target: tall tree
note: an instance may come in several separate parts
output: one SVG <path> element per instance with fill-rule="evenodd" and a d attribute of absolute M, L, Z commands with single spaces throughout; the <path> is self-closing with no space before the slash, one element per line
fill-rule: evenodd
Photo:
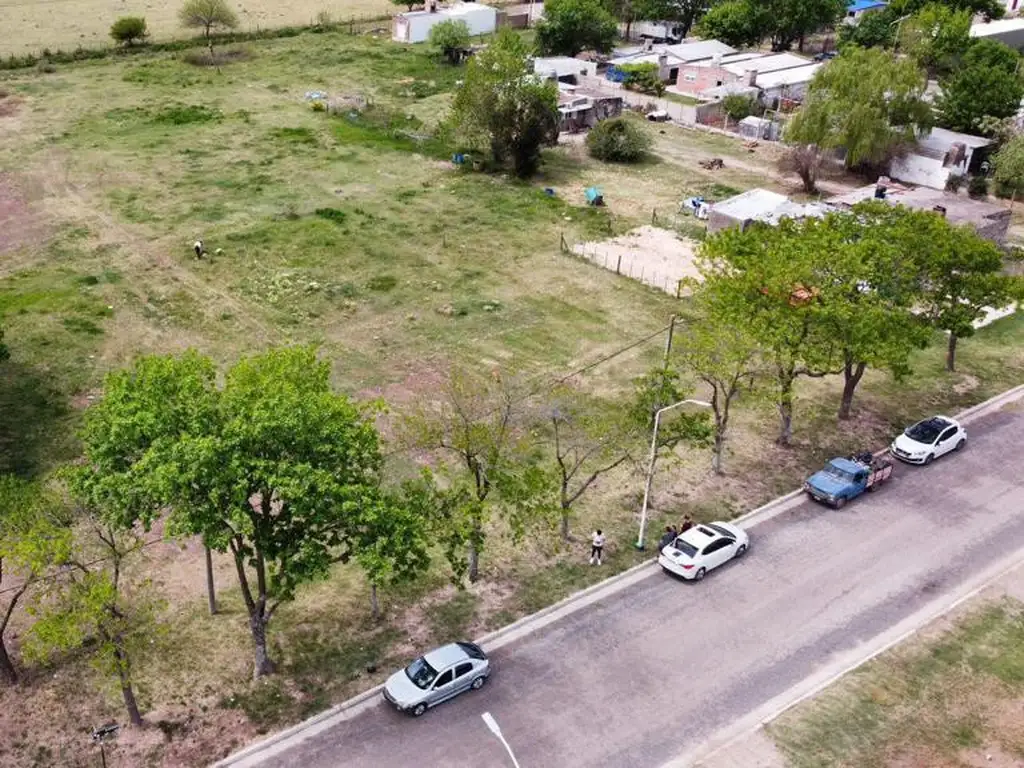
<path fill-rule="evenodd" d="M 993 177 L 997 185 L 997 188 L 1009 193 L 1012 199 L 1024 193 L 1024 135 L 1016 135 L 1007 142 L 993 157 L 992 168 Z"/>
<path fill-rule="evenodd" d="M 541 148 L 556 144 L 560 119 L 557 104 L 557 86 L 552 80 L 540 81 L 533 76 L 529 52 L 521 37 L 506 28 L 487 49 L 470 60 L 464 81 L 455 94 L 449 125 L 459 145 L 487 153 L 498 166 L 510 161 L 517 176 L 525 177 L 534 173 L 539 165 Z"/>
<path fill-rule="evenodd" d="M 800 222 L 785 219 L 777 226 L 752 226 L 743 231 L 736 228 L 727 229 L 706 240 L 698 264 L 704 281 L 699 293 L 714 324 L 743 327 L 760 346 L 775 381 L 775 396 L 780 422 L 778 444 L 788 447 L 791 443 L 795 384 L 800 377 L 820 377 L 841 372 L 842 366 L 839 344 L 829 335 L 822 308 L 840 297 L 828 277 L 828 264 L 832 254 L 842 247 L 842 233 L 825 221 L 811 219 Z"/>
<path fill-rule="evenodd" d="M 945 74 L 955 69 L 971 44 L 970 30 L 972 15 L 969 11 L 956 9 L 942 3 L 930 3 L 917 11 L 899 25 L 900 37 L 898 42 L 900 51 L 909 55 L 922 67 L 934 74 Z"/>
<path fill-rule="evenodd" d="M 698 23 L 698 32 L 701 37 L 708 39 L 716 39 L 734 47 L 745 47 L 758 45 L 770 32 L 771 22 L 764 6 L 749 0 L 724 0 L 713 5 Z"/>
<path fill-rule="evenodd" d="M 712 445 L 712 469 L 715 474 L 723 474 L 723 460 L 732 407 L 737 398 L 753 391 L 766 372 L 759 345 L 743 326 L 719 324 L 706 315 L 692 325 L 677 355 L 683 366 L 709 390 L 714 422 Z"/>
<path fill-rule="evenodd" d="M 217 28 L 234 29 L 238 24 L 238 19 L 225 0 L 186 0 L 179 12 L 179 20 L 183 27 L 203 29 L 204 36 L 209 40 L 212 30 Z"/>
<path fill-rule="evenodd" d="M 610 417 L 588 402 L 576 390 L 564 389 L 556 393 L 550 412 L 551 432 L 559 488 L 558 501 L 560 512 L 560 533 L 563 541 L 569 541 L 573 506 L 604 475 L 632 460 L 631 450 L 636 438 L 616 417 Z"/>
<path fill-rule="evenodd" d="M 931 105 L 923 98 L 926 85 L 926 76 L 912 60 L 897 58 L 884 50 L 849 47 L 827 66 L 817 72 L 808 87 L 804 103 L 790 121 L 785 134 L 788 142 L 804 145 L 814 145 L 822 149 L 846 149 L 846 166 L 855 166 L 862 163 L 883 164 L 901 147 L 909 144 L 932 127 L 933 121 Z"/>
<path fill-rule="evenodd" d="M 773 51 L 789 50 L 796 41 L 802 46 L 804 38 L 822 28 L 834 25 L 845 14 L 845 3 L 840 0 L 771 0 L 761 3 L 750 0 L 726 0 L 711 7 L 699 24 L 702 36 L 715 38 L 732 45 L 743 46 L 756 44 L 769 37 Z"/>
<path fill-rule="evenodd" d="M 88 647 L 94 664 L 101 674 L 116 677 L 130 722 L 137 727 L 143 723 L 135 692 L 135 664 L 163 627 L 159 619 L 160 602 L 148 595 L 145 584 L 129 582 L 125 572 L 126 560 L 143 546 L 143 541 L 135 533 L 116 530 L 96 510 L 86 510 L 89 531 L 87 540 L 80 542 L 59 579 L 52 582 L 45 598 L 35 608 L 37 619 L 31 629 L 25 654 L 42 660 L 53 653 Z"/>
<path fill-rule="evenodd" d="M 449 19 L 433 26 L 430 30 L 428 43 L 446 57 L 451 64 L 458 64 L 463 52 L 469 46 L 471 30 L 465 21 Z"/>
<path fill-rule="evenodd" d="M 864 48 L 891 48 L 895 41 L 895 34 L 898 18 L 893 16 L 892 11 L 888 8 L 883 10 L 875 11 L 864 15 L 854 24 L 842 24 L 839 28 L 837 37 L 839 49 L 852 45 Z"/>
<path fill-rule="evenodd" d="M 601 53 L 610 53 L 618 31 L 615 17 L 597 0 L 547 0 L 544 7 L 544 19 L 536 26 L 537 46 L 541 55 L 555 55 L 574 56 L 585 50 L 595 50 Z"/>
<path fill-rule="evenodd" d="M 15 610 L 21 600 L 32 590 L 51 567 L 60 565 L 67 561 L 71 552 L 71 534 L 67 512 L 58 499 L 35 484 L 12 476 L 0 476 L 0 594 L 4 595 L 0 604 L 0 676 L 11 684 L 17 683 L 18 675 L 5 643 L 5 635 Z"/>
<path fill-rule="evenodd" d="M 979 133 L 991 124 L 987 120 L 1012 117 L 1016 114 L 1024 97 L 1024 80 L 1016 70 L 1017 62 L 999 49 L 992 46 L 976 44 L 965 53 L 963 65 L 941 82 L 942 94 L 937 100 L 940 124 L 948 129 L 970 133 Z"/>
<path fill-rule="evenodd" d="M 980 15 L 987 19 L 999 19 L 1004 15 L 1005 7 L 999 0 L 943 0 L 943 4 L 954 10 L 963 10 L 969 12 L 971 16 Z M 933 4 L 936 0 L 893 0 L 889 3 L 888 12 L 892 14 L 894 19 L 913 14 L 927 5 Z"/>

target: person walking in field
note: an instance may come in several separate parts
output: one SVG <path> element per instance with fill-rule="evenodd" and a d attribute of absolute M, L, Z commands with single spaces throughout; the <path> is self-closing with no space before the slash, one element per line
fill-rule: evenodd
<path fill-rule="evenodd" d="M 595 564 L 601 565 L 601 560 L 603 548 L 605 541 L 605 537 L 601 529 L 597 529 L 592 535 L 592 544 L 590 562 L 591 566 Z"/>

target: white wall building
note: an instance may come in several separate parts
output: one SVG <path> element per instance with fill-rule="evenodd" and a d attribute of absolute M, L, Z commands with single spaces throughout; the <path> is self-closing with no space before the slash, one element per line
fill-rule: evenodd
<path fill-rule="evenodd" d="M 992 144 L 990 139 L 979 137 L 934 127 L 929 134 L 918 139 L 917 146 L 906 155 L 891 161 L 889 176 L 902 182 L 914 184 L 943 191 L 950 176 L 961 175 L 976 171 L 975 152 Z"/>
<path fill-rule="evenodd" d="M 397 42 L 416 43 L 427 41 L 432 27 L 439 23 L 450 20 L 460 20 L 466 23 L 470 30 L 470 34 L 474 36 L 492 33 L 497 29 L 497 12 L 494 7 L 476 3 L 460 3 L 447 7 L 430 10 L 430 0 L 428 0 L 428 10 L 398 13 L 394 18 L 393 27 L 393 40 Z"/>

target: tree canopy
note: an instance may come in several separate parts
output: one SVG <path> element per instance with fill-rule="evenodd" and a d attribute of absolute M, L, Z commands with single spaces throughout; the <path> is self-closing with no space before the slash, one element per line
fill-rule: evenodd
<path fill-rule="evenodd" d="M 606 54 L 612 49 L 618 30 L 615 18 L 598 0 L 547 0 L 544 6 L 544 18 L 537 24 L 536 37 L 538 50 L 541 55 L 555 55 L 574 56 L 585 50 L 594 50 Z"/>
<path fill-rule="evenodd" d="M 146 19 L 142 17 L 126 16 L 117 19 L 111 27 L 109 34 L 113 40 L 128 46 L 143 40 L 148 36 Z"/>
<path fill-rule="evenodd" d="M 862 163 L 882 164 L 902 146 L 912 143 L 917 137 L 931 128 L 933 121 L 931 106 L 923 97 L 927 82 L 924 72 L 911 59 L 898 59 L 886 51 L 850 46 L 828 65 L 817 72 L 809 85 L 803 106 L 795 113 L 786 130 L 786 141 L 796 144 L 812 144 L 824 149 L 846 149 L 846 165 L 855 166 Z"/>
<path fill-rule="evenodd" d="M 922 7 L 900 24 L 900 38 L 898 42 L 900 51 L 909 55 L 922 67 L 935 74 L 947 73 L 955 69 L 960 59 L 971 45 L 970 30 L 972 19 L 970 11 L 956 9 L 941 3 L 931 3 Z"/>
<path fill-rule="evenodd" d="M 770 38 L 772 50 L 778 51 L 787 50 L 796 42 L 802 43 L 804 37 L 824 27 L 833 25 L 845 14 L 846 4 L 841 0 L 768 0 L 762 3 L 751 0 L 726 0 L 712 6 L 699 23 L 702 37 L 714 38 L 735 46 L 747 46 L 756 44 L 766 38 Z"/>
<path fill-rule="evenodd" d="M 449 19 L 433 26 L 430 30 L 428 42 L 453 64 L 458 63 L 462 51 L 469 47 L 471 31 L 467 23 L 461 19 L 457 20 Z"/>
<path fill-rule="evenodd" d="M 1017 112 L 1024 93 L 1024 81 L 1016 70 L 1019 57 L 1011 49 L 991 41 L 978 41 L 966 51 L 962 65 L 941 82 L 942 93 L 937 102 L 940 125 L 953 130 L 975 134 L 990 130 L 991 121 L 1014 116 Z"/>
<path fill-rule="evenodd" d="M 216 28 L 232 29 L 238 26 L 238 19 L 225 0 L 186 0 L 179 12 L 179 20 L 183 27 L 202 29 L 205 37 L 209 38 L 212 30 Z"/>
<path fill-rule="evenodd" d="M 1024 191 L 1024 135 L 1016 135 L 1000 148 L 993 158 L 992 165 L 992 174 L 998 188 L 1013 196 L 1020 196 Z"/>
<path fill-rule="evenodd" d="M 528 177 L 539 167 L 541 147 L 553 145 L 557 140 L 559 121 L 557 87 L 554 81 L 539 79 L 533 74 L 529 51 L 520 37 L 509 30 L 503 30 L 488 48 L 472 58 L 467 67 L 465 79 L 456 91 L 449 123 L 457 143 L 472 150 L 488 152 L 493 162 L 500 166 L 510 161 L 517 176 Z"/>

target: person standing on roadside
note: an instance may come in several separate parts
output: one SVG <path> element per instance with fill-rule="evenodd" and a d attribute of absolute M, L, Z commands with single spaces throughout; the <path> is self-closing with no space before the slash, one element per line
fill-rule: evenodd
<path fill-rule="evenodd" d="M 675 540 L 677 533 L 673 526 L 667 526 L 664 533 L 661 538 L 658 545 L 658 552 L 660 552 Z"/>
<path fill-rule="evenodd" d="M 592 544 L 590 562 L 591 565 L 596 564 L 601 566 L 601 560 L 603 548 L 605 541 L 605 537 L 601 529 L 596 529 L 592 535 Z"/>
<path fill-rule="evenodd" d="M 685 514 L 679 533 L 683 533 L 692 528 L 694 524 L 690 514 Z"/>

